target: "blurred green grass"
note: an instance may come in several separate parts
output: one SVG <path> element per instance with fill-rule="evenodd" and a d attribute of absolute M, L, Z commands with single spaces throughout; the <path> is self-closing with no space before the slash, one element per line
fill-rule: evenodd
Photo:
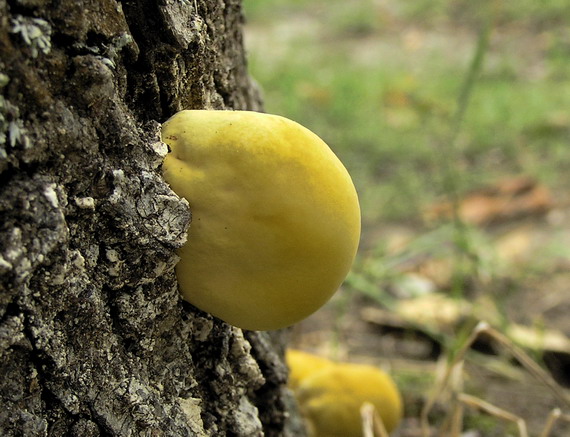
<path fill-rule="evenodd" d="M 365 224 L 393 221 L 421 222 L 421 209 L 447 193 L 446 168 L 454 168 L 454 186 L 460 192 L 467 191 L 506 175 L 524 173 L 544 181 L 555 190 L 568 188 L 564 175 L 570 161 L 570 31 L 563 17 L 570 17 L 570 3 L 564 0 L 504 2 L 477 2 L 445 0 L 408 2 L 361 0 L 244 0 L 250 72 L 262 87 L 267 111 L 284 115 L 305 125 L 317 133 L 334 149 L 351 173 L 360 195 Z M 448 144 L 458 96 L 476 46 L 478 30 L 486 19 L 494 23 L 489 46 L 455 145 Z"/>
<path fill-rule="evenodd" d="M 566 199 L 570 184 L 566 174 L 570 161 L 570 6 L 569 0 L 520 0 L 516 2 L 453 0 L 244 0 L 248 56 L 251 74 L 262 86 L 266 111 L 286 116 L 312 129 L 330 145 L 350 171 L 360 196 L 364 228 L 363 246 L 341 293 L 333 297 L 333 343 L 338 343 L 346 331 L 350 301 L 364 297 L 391 309 L 399 298 L 421 296 L 424 292 L 406 271 L 406 265 L 425 258 L 443 263 L 442 272 L 450 271 L 451 278 L 443 290 L 456 298 L 488 295 L 501 315 L 500 323 L 508 324 L 514 312 L 519 319 L 541 325 L 545 319 L 532 309 L 538 295 L 566 294 L 566 280 L 560 290 L 550 289 L 559 261 L 570 259 L 567 229 L 564 222 L 544 230 L 551 233 L 529 256 L 529 263 L 515 264 L 498 257 L 496 235 L 487 228 L 454 222 L 433 224 L 424 220 L 422 210 L 438 200 L 451 198 L 512 175 L 527 174 L 548 186 L 557 201 Z M 414 370 L 404 374 L 405 366 L 398 367 L 395 376 L 407 400 L 408 413 L 417 417 L 421 402 L 413 401 L 427 392 L 433 375 Z M 486 23 L 492 26 L 481 70 L 472 68 L 480 33 Z M 478 414 L 468 418 L 468 427 L 479 430 L 496 429 L 496 421 Z M 457 123 L 458 99 L 466 84 L 473 85 L 461 123 Z M 460 333 L 469 326 L 458 324 L 458 331 L 446 348 L 451 355 L 464 339 Z M 477 393 L 485 398 L 487 385 L 494 386 L 498 382 L 478 379 Z M 404 250 L 390 247 L 399 238 L 404 241 Z M 470 83 L 469 72 L 478 74 Z M 561 319 L 553 317 L 554 329 Z M 546 227 L 543 219 L 536 227 Z"/>

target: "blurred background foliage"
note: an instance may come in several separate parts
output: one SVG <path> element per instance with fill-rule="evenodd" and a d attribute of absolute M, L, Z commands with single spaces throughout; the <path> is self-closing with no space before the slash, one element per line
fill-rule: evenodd
<path fill-rule="evenodd" d="M 444 214 L 430 214 L 445 200 L 452 202 L 452 210 L 469 193 L 500 183 L 505 177 L 522 176 L 548 187 L 547 197 L 557 197 L 564 204 L 568 183 L 565 173 L 570 163 L 570 26 L 570 2 L 560 0 L 504 2 L 498 1 L 437 0 L 404 2 L 385 0 L 244 0 L 250 70 L 263 89 L 267 111 L 297 120 L 320 135 L 335 151 L 350 171 L 360 196 L 364 229 L 361 255 L 371 248 L 377 255 L 395 242 L 385 236 L 394 234 L 389 224 L 410 225 L 405 231 L 437 229 Z M 464 259 L 457 263 L 458 270 L 480 270 L 480 248 L 472 244 L 487 239 L 465 219 L 451 227 L 444 240 L 451 239 Z M 544 245 L 550 253 L 558 238 Z M 443 240 L 432 239 L 436 250 Z"/>
<path fill-rule="evenodd" d="M 279 114 L 300 122 L 323 138 L 347 166 L 359 193 L 363 217 L 363 235 L 359 255 L 343 289 L 322 312 L 298 328 L 294 345 L 322 351 L 323 338 L 334 344 L 332 355 L 375 355 L 397 359 L 437 357 L 439 348 L 452 354 L 479 319 L 484 318 L 525 348 L 557 378 L 570 385 L 569 371 L 570 297 L 566 287 L 570 280 L 570 182 L 567 175 L 570 161 L 570 4 L 568 0 L 471 1 L 467 0 L 244 0 L 249 70 L 262 89 L 267 112 Z M 425 394 L 426 384 L 416 381 L 434 380 L 433 368 L 426 375 L 400 363 L 396 376 L 407 398 L 407 410 L 413 414 L 417 399 Z M 545 409 L 534 408 L 533 400 L 519 393 L 520 403 L 528 406 L 521 414 L 542 421 Z M 366 342 L 361 321 L 383 326 L 383 335 Z M 489 400 L 487 373 L 468 384 Z M 438 344 L 435 352 L 413 336 L 414 328 Z M 387 342 L 386 327 L 405 329 L 392 343 Z M 555 370 L 546 355 L 553 352 L 561 363 Z M 562 343 L 549 342 L 550 334 L 563 338 Z M 379 317 L 368 308 L 389 310 Z M 496 377 L 496 363 L 485 368 Z M 329 335 L 315 334 L 328 329 Z"/>
<path fill-rule="evenodd" d="M 300 121 L 323 137 L 341 158 L 353 176 L 362 199 L 365 223 L 375 223 L 379 220 L 419 220 L 421 208 L 445 192 L 444 167 L 451 164 L 458 169 L 456 183 L 461 192 L 482 185 L 506 173 L 525 173 L 555 184 L 562 183 L 562 175 L 569 162 L 568 135 L 570 120 L 570 29 L 566 22 L 570 14 L 570 3 L 564 0 L 502 2 L 443 0 L 410 1 L 338 0 L 245 0 L 250 69 L 263 88 L 267 110 Z M 454 150 L 445 144 L 461 87 L 477 43 L 477 32 L 490 21 L 493 27 L 488 52 Z"/>

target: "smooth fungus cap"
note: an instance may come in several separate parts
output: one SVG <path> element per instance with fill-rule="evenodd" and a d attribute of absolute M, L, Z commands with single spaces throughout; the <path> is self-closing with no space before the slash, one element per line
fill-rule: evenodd
<path fill-rule="evenodd" d="M 279 116 L 245 111 L 222 111 L 186 110 L 175 114 L 162 126 L 162 139 L 171 149 L 164 162 L 163 170 L 165 178 L 175 192 L 189 201 L 193 219 L 189 230 L 188 241 L 179 251 L 181 259 L 176 268 L 179 287 L 184 299 L 201 309 L 237 327 L 254 330 L 278 329 L 295 323 L 311 314 L 326 302 L 342 283 L 354 259 L 360 236 L 360 212 L 357 195 L 349 174 L 336 156 L 318 136 L 295 122 Z"/>

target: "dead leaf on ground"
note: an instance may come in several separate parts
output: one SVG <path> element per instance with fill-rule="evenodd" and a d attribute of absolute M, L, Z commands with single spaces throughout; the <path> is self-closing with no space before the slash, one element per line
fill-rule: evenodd
<path fill-rule="evenodd" d="M 544 185 L 527 176 L 519 176 L 502 180 L 493 185 L 469 194 L 459 201 L 457 208 L 457 213 L 460 219 L 466 223 L 474 225 L 484 225 L 507 221 L 512 219 L 546 213 L 552 208 L 554 204 L 550 190 Z M 430 221 L 453 218 L 454 206 L 451 202 L 441 202 L 426 209 L 425 218 Z"/>
<path fill-rule="evenodd" d="M 495 249 L 498 257 L 501 261 L 514 264 L 522 263 L 528 260 L 532 253 L 533 241 L 534 235 L 532 226 L 527 224 L 515 228 L 500 236 L 495 242 Z"/>
<path fill-rule="evenodd" d="M 375 307 L 368 307 L 361 310 L 361 318 L 367 322 L 392 328 L 397 328 L 407 331 L 418 331 L 431 337 L 446 336 L 453 336 L 457 334 L 467 321 L 471 320 L 473 325 L 480 320 L 485 320 L 493 326 L 501 326 L 501 318 L 498 310 L 493 302 L 488 298 L 483 297 L 472 302 L 462 299 L 456 299 L 440 293 L 434 293 L 415 298 L 398 300 L 395 306 L 388 311 Z M 570 338 L 560 331 L 556 330 L 510 323 L 502 331 L 515 343 L 527 349 L 537 352 L 551 352 L 562 353 L 570 355 Z"/>

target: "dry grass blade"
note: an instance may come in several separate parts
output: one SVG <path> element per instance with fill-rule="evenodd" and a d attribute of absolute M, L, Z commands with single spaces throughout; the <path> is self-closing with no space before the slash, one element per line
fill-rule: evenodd
<path fill-rule="evenodd" d="M 507 411 L 476 397 L 462 393 L 458 395 L 458 401 L 469 406 L 482 410 L 492 415 L 514 423 L 517 425 L 520 437 L 528 437 L 527 427 L 525 421 L 521 418 Z"/>
<path fill-rule="evenodd" d="M 454 370 L 464 359 L 466 353 L 478 337 L 482 334 L 487 335 L 509 351 L 530 374 L 550 389 L 560 403 L 566 406 L 570 406 L 570 400 L 549 374 L 544 370 L 521 349 L 515 345 L 505 336 L 485 322 L 480 322 L 447 366 L 443 377 L 440 382 L 436 385 L 432 394 L 428 399 L 421 412 L 420 417 L 421 428 L 423 437 L 429 437 L 430 433 L 429 420 L 429 415 L 436 401 L 447 387 Z M 466 405 L 472 406 L 509 421 L 516 423 L 521 437 L 527 437 L 526 424 L 523 419 L 517 416 L 478 398 L 460 392 L 457 396 L 458 401 Z M 548 437 L 556 421 L 561 420 L 570 421 L 570 416 L 562 414 L 559 409 L 555 409 L 551 413 L 543 431 L 540 437 Z M 450 436 L 457 436 L 462 424 L 463 409 L 455 405 L 450 421 Z"/>
<path fill-rule="evenodd" d="M 366 402 L 362 404 L 360 411 L 362 420 L 363 430 L 363 437 L 390 437 L 381 418 L 373 404 Z"/>
<path fill-rule="evenodd" d="M 487 322 L 480 322 L 475 328 L 468 339 L 455 355 L 452 361 L 448 364 L 444 376 L 440 382 L 435 388 L 431 396 L 429 397 L 420 414 L 420 420 L 423 437 L 429 437 L 429 415 L 436 401 L 447 386 L 453 371 L 458 364 L 463 361 L 467 351 L 482 332 L 490 328 Z"/>
<path fill-rule="evenodd" d="M 488 325 L 480 332 L 483 332 L 491 337 L 511 352 L 511 353 L 528 371 L 532 375 L 550 389 L 556 397 L 560 403 L 570 408 L 570 400 L 553 378 L 520 348 L 515 345 L 512 341 L 498 331 Z"/>
<path fill-rule="evenodd" d="M 374 437 L 373 422 L 373 416 L 374 408 L 372 404 L 367 402 L 362 404 L 360 411 L 362 423 L 363 437 Z"/>
<path fill-rule="evenodd" d="M 452 437 L 460 437 L 460 432 L 461 434 L 463 424 L 464 406 L 461 402 L 455 402 L 452 414 L 451 413 L 450 428 L 449 435 Z"/>
<path fill-rule="evenodd" d="M 540 437 L 548 437 L 554 426 L 558 420 L 562 420 L 570 423 L 570 415 L 562 414 L 562 411 L 558 408 L 552 410 L 550 414 L 543 430 L 540 435 Z"/>

